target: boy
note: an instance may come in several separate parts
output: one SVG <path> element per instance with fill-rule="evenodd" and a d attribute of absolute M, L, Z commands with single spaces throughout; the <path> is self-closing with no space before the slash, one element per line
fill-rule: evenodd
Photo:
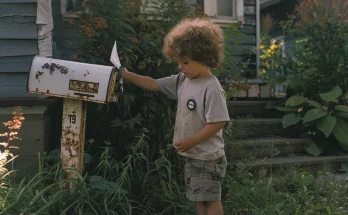
<path fill-rule="evenodd" d="M 187 189 L 186 196 L 189 200 L 196 202 L 196 210 L 199 215 L 223 215 L 223 210 L 221 202 L 221 184 L 224 177 L 227 165 L 224 149 L 224 141 L 222 137 L 222 130 L 225 125 L 230 119 L 228 114 L 224 90 L 215 76 L 211 73 L 210 68 L 218 67 L 222 61 L 224 40 L 222 31 L 220 27 L 205 19 L 196 18 L 194 19 L 185 19 L 172 29 L 165 38 L 163 49 L 164 56 L 170 61 L 176 61 L 182 73 L 155 80 L 150 77 L 138 75 L 130 72 L 125 69 L 122 75 L 123 79 L 128 81 L 144 89 L 154 91 L 160 91 L 168 97 L 172 99 L 178 99 L 173 145 L 178 150 L 181 155 L 186 157 L 185 172 L 185 181 Z"/>

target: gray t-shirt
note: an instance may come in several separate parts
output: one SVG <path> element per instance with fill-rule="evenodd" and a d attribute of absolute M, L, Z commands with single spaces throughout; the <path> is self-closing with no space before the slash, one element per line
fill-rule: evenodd
<path fill-rule="evenodd" d="M 230 121 L 226 104 L 225 93 L 218 80 L 215 76 L 207 77 L 209 78 L 193 79 L 192 80 L 185 78 L 179 86 L 177 91 L 177 81 L 178 75 L 173 75 L 156 80 L 162 92 L 170 99 L 178 99 L 178 103 L 176 117 L 173 144 L 183 139 L 191 136 L 197 133 L 204 128 L 207 123 Z M 188 151 L 180 154 L 187 157 L 204 160 L 214 160 L 219 158 L 225 154 L 224 149 L 224 141 L 222 137 L 222 129 L 207 140 L 197 145 Z"/>

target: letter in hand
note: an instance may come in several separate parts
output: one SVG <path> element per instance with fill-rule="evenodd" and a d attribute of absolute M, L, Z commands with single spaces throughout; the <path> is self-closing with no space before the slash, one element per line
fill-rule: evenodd
<path fill-rule="evenodd" d="M 120 69 L 121 65 L 119 57 L 117 52 L 117 48 L 116 41 L 115 41 L 112 51 L 110 58 L 110 60 L 114 65 L 117 69 Z"/>

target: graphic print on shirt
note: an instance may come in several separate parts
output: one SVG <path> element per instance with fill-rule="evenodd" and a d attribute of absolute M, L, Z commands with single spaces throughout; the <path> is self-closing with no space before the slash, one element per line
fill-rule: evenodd
<path fill-rule="evenodd" d="M 191 99 L 190 98 L 187 102 L 187 108 L 192 111 L 195 110 L 196 106 L 196 104 L 195 100 Z"/>

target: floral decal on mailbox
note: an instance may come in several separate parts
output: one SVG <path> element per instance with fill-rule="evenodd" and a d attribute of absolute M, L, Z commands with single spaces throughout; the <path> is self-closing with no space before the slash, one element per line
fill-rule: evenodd
<path fill-rule="evenodd" d="M 97 94 L 98 92 L 99 87 L 99 83 L 88 82 L 75 80 L 70 80 L 69 85 L 69 90 L 77 91 L 81 92 Z"/>

